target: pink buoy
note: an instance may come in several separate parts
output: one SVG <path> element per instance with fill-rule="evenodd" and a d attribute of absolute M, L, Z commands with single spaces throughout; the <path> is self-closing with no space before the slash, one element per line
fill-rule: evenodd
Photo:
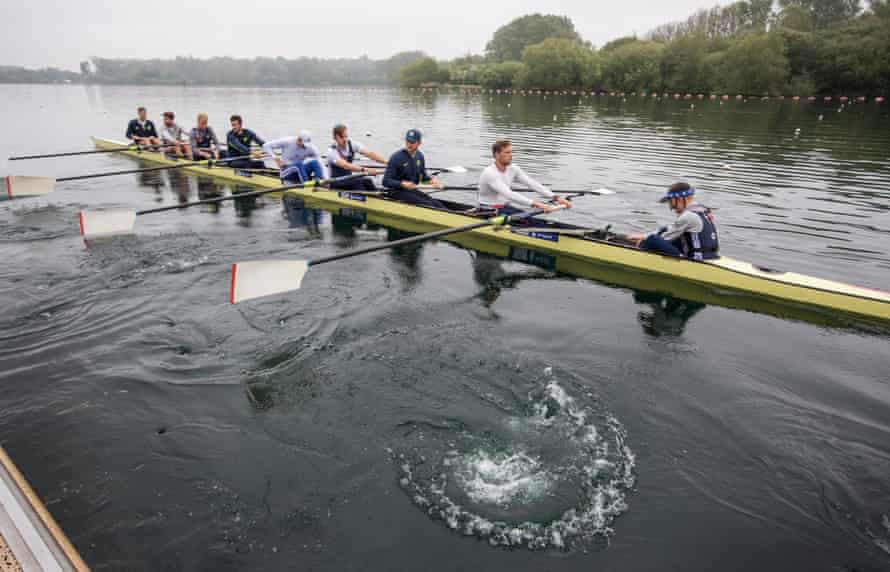
<path fill-rule="evenodd" d="M 832 101 L 832 97 L 830 96 L 826 96 L 823 98 L 824 102 L 830 102 Z"/>
<path fill-rule="evenodd" d="M 874 101 L 878 104 L 884 103 L 885 99 L 883 96 L 878 96 L 880 97 L 876 97 Z"/>
<path fill-rule="evenodd" d="M 801 99 L 799 95 L 796 95 L 792 97 L 793 101 L 797 102 Z"/>
<path fill-rule="evenodd" d="M 809 96 L 807 99 L 808 102 L 814 102 L 816 101 L 816 97 L 814 96 Z"/>

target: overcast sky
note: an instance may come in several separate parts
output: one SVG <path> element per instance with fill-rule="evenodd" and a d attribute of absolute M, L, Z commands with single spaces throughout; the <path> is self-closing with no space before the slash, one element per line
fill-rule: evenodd
<path fill-rule="evenodd" d="M 644 33 L 660 24 L 685 18 L 697 9 L 728 2 L 716 0 L 623 0 L 615 3 L 578 0 L 446 0 L 442 1 L 268 0 L 262 3 L 245 0 L 150 0 L 146 2 L 114 0 L 0 0 L 0 18 L 4 31 L 0 64 L 77 69 L 79 62 L 92 56 L 119 58 L 135 57 L 214 56 L 351 57 L 365 55 L 378 60 L 399 51 L 419 49 L 441 60 L 482 51 L 495 29 L 516 17 L 536 12 L 570 16 L 581 35 L 598 46 L 619 36 Z"/>

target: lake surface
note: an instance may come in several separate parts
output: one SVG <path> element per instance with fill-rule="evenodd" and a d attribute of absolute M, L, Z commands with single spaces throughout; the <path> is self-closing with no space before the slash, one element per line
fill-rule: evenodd
<path fill-rule="evenodd" d="M 402 232 L 268 199 L 177 211 L 140 219 L 134 236 L 84 245 L 76 224 L 79 209 L 110 206 L 143 208 L 236 190 L 174 171 L 70 182 L 48 196 L 0 203 L 0 440 L 95 570 L 890 570 L 890 337 L 883 328 L 817 324 L 646 293 L 497 258 L 439 241 L 322 266 L 308 275 L 300 291 L 236 306 L 226 304 L 232 261 L 268 258 L 312 258 L 401 236 Z M 559 219 L 640 232 L 668 223 L 672 215 L 655 200 L 670 182 L 689 179 L 717 214 L 723 252 L 738 258 L 887 290 L 890 279 L 890 109 L 873 104 L 671 101 L 587 97 L 425 93 L 391 90 L 40 86 L 0 86 L 0 119 L 7 130 L 0 155 L 87 149 L 90 135 L 120 138 L 137 105 L 148 105 L 152 119 L 170 108 L 188 128 L 196 112 L 207 111 L 220 137 L 232 112 L 267 139 L 310 128 L 321 147 L 337 120 L 351 124 L 354 137 L 387 155 L 397 148 L 407 127 L 421 128 L 428 163 L 484 168 L 493 139 L 512 138 L 517 164 L 556 188 L 612 188 L 613 197 L 585 198 Z M 3 164 L 0 174 L 67 175 L 135 168 L 136 161 L 111 154 Z M 454 184 L 474 182 L 472 173 L 447 177 Z"/>

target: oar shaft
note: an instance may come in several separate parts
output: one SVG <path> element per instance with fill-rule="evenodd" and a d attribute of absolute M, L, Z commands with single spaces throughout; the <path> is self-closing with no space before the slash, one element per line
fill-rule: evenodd
<path fill-rule="evenodd" d="M 241 159 L 249 158 L 252 156 L 249 155 L 216 160 L 190 161 L 174 165 L 166 165 L 146 168 L 125 170 L 83 175 L 66 177 L 56 179 L 56 182 L 62 182 L 87 179 L 121 175 L 180 169 L 192 166 L 209 165 L 225 163 Z"/>
<path fill-rule="evenodd" d="M 436 231 L 393 241 L 378 245 L 374 245 L 309 261 L 308 266 L 312 266 L 358 256 L 378 251 L 417 243 L 433 239 L 473 230 L 481 227 L 504 225 L 548 212 L 542 208 L 528 212 L 506 216 L 497 216 L 478 222 L 458 227 Z M 557 210 L 565 207 L 557 207 L 551 210 Z"/>
<path fill-rule="evenodd" d="M 137 151 L 158 149 L 171 147 L 171 145 L 162 145 L 158 146 L 142 147 L 131 145 L 131 146 L 109 149 L 103 149 L 72 152 L 65 152 L 48 154 L 19 156 L 9 157 L 9 161 L 25 160 L 62 157 L 95 154 L 119 152 L 126 151 Z"/>
<path fill-rule="evenodd" d="M 318 186 L 328 185 L 332 183 L 341 183 L 366 176 L 363 174 L 356 174 L 337 178 L 283 186 L 274 188 L 227 195 L 228 196 L 200 200 L 137 211 L 135 215 L 142 215 L 187 208 L 189 207 L 210 204 L 214 204 L 228 201 L 254 197 L 272 193 L 281 192 L 294 189 L 303 189 Z"/>
<path fill-rule="evenodd" d="M 435 189 L 428 192 L 466 191 L 477 191 L 479 190 L 478 186 L 456 186 L 448 185 L 441 189 Z M 582 190 L 570 190 L 554 189 L 551 191 L 555 193 L 584 195 L 585 194 L 598 194 L 600 193 Z M 535 192 L 533 189 L 512 189 L 517 192 Z"/>

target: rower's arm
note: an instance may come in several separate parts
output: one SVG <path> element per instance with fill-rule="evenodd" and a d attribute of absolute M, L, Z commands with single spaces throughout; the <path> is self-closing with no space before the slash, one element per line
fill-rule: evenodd
<path fill-rule="evenodd" d="M 382 181 L 382 185 L 386 188 L 391 189 L 398 189 L 405 188 L 404 183 L 408 182 L 403 175 L 402 171 L 399 167 L 397 160 L 391 158 L 387 163 L 387 164 Z"/>
<path fill-rule="evenodd" d="M 338 158 L 333 161 L 333 165 L 354 173 L 365 171 L 363 166 L 353 163 L 348 162 L 342 158 Z"/>
<path fill-rule="evenodd" d="M 479 184 L 480 188 L 486 187 L 490 190 L 495 191 L 500 198 L 506 203 L 510 203 L 527 207 L 532 206 L 534 201 L 514 191 L 504 182 L 502 178 L 496 175 L 484 173 L 480 179 Z"/>
<path fill-rule="evenodd" d="M 667 229 L 664 233 L 661 233 L 661 237 L 668 242 L 675 240 L 687 232 L 700 232 L 702 229 L 701 221 L 697 214 L 687 210 L 682 213 Z"/>
<path fill-rule="evenodd" d="M 553 198 L 554 194 L 552 191 L 526 174 L 519 166 L 515 165 L 512 167 L 515 168 L 517 172 L 516 179 L 525 186 L 548 198 Z"/>
<path fill-rule="evenodd" d="M 362 149 L 358 152 L 366 157 L 367 157 L 379 163 L 386 164 L 387 160 L 379 154 L 373 151 L 366 149 Z"/>

